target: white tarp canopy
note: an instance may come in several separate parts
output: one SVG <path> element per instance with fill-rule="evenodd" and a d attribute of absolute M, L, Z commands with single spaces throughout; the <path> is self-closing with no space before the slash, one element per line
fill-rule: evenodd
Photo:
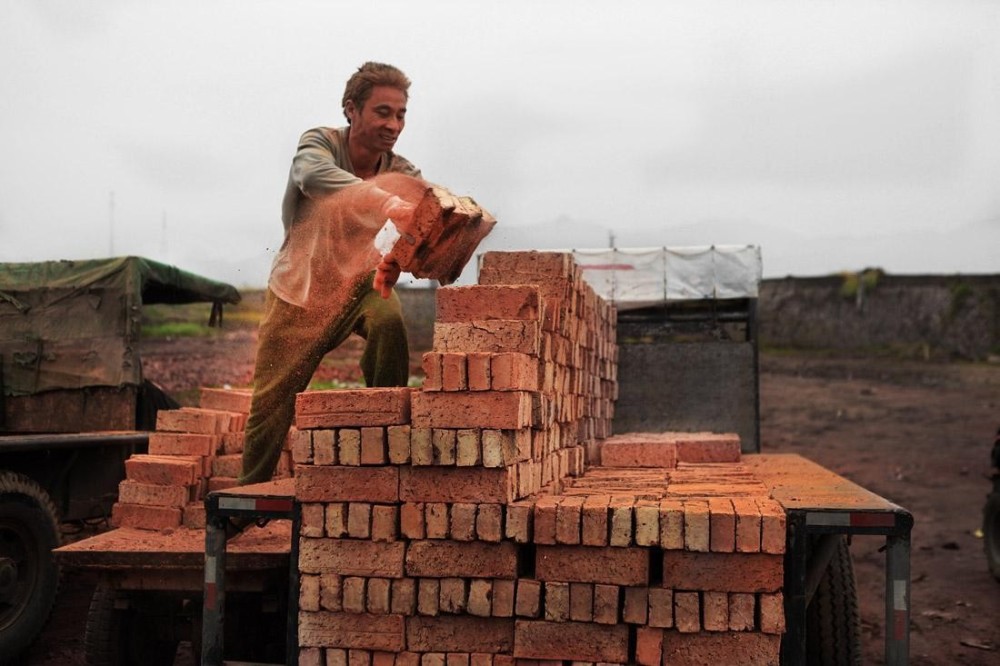
<path fill-rule="evenodd" d="M 583 270 L 584 277 L 600 296 L 615 303 L 619 310 L 653 306 L 668 301 L 710 299 L 757 298 L 762 272 L 760 246 L 748 245 L 709 245 L 705 246 L 675 247 L 580 249 L 572 250 L 576 262 Z"/>

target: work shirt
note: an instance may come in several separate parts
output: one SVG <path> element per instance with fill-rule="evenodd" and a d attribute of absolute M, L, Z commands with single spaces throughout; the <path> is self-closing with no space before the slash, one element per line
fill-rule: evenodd
<path fill-rule="evenodd" d="M 373 271 L 380 258 L 372 243 L 375 235 L 386 220 L 384 212 L 387 201 L 395 194 L 377 186 L 382 174 L 397 173 L 419 178 L 421 172 L 406 159 L 390 151 L 381 155 L 373 181 L 364 181 L 356 176 L 348 152 L 349 127 L 333 129 L 320 127 L 306 131 L 301 137 L 291 166 L 282 205 L 282 220 L 285 230 L 284 241 L 273 263 L 268 286 L 283 301 L 301 307 L 334 307 L 337 297 Z"/>

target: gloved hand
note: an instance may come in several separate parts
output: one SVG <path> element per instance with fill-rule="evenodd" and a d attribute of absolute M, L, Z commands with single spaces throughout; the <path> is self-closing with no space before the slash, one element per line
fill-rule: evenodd
<path fill-rule="evenodd" d="M 374 289 L 378 291 L 383 299 L 388 299 L 401 273 L 401 267 L 392 259 L 391 254 L 383 258 L 376 268 L 373 284 Z"/>

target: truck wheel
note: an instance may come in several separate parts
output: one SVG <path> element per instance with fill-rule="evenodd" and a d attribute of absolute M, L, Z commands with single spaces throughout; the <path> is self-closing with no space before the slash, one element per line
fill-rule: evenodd
<path fill-rule="evenodd" d="M 172 618 L 140 611 L 134 608 L 127 593 L 120 593 L 103 582 L 95 590 L 88 613 L 84 637 L 84 647 L 86 662 L 89 666 L 124 666 L 135 664 L 146 666 L 170 666 L 174 663 L 179 641 L 169 636 L 174 628 L 164 624 L 172 622 Z"/>
<path fill-rule="evenodd" d="M 984 544 L 989 570 L 996 579 L 1000 582 L 1000 491 L 994 491 L 988 497 L 984 508 L 983 527 Z"/>
<path fill-rule="evenodd" d="M 59 545 L 61 540 L 56 508 L 44 489 L 28 477 L 10 471 L 0 472 L 0 654 L 9 657 L 20 653 L 31 644 L 49 617 L 58 589 L 60 576 L 51 551 Z"/>
<path fill-rule="evenodd" d="M 840 537 L 837 547 L 806 611 L 807 664 L 822 666 L 861 666 L 860 623 L 854 571 L 848 543 L 845 537 Z"/>

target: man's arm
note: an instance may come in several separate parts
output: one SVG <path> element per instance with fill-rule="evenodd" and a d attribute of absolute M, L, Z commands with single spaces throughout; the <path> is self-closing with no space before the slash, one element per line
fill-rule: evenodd
<path fill-rule="evenodd" d="M 292 161 L 290 176 L 292 181 L 306 196 L 313 198 L 338 191 L 363 181 L 342 167 L 343 158 L 322 129 L 311 129 L 301 136 L 297 151 Z"/>

